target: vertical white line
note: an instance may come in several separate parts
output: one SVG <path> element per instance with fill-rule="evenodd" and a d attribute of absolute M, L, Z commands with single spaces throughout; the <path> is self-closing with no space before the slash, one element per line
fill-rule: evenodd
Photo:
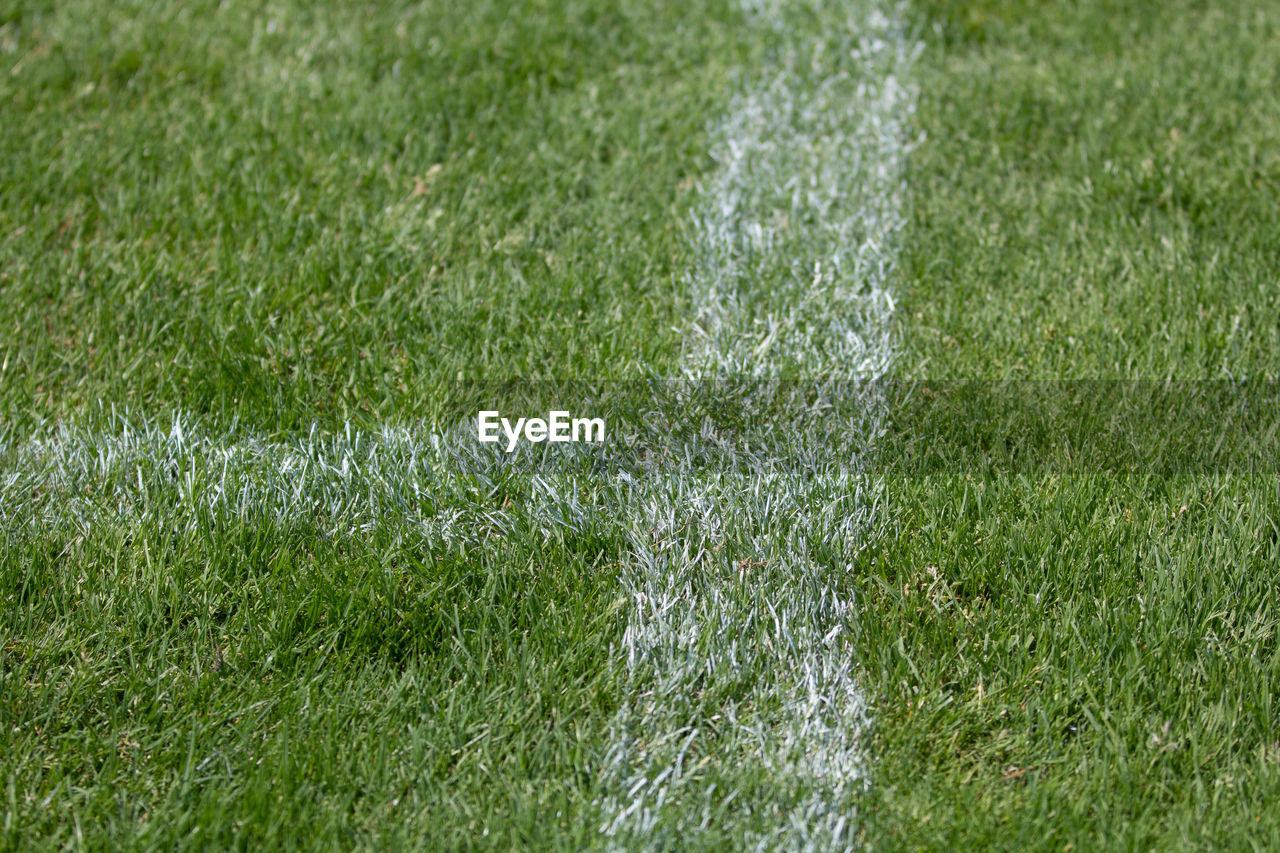
<path fill-rule="evenodd" d="M 837 849 L 851 846 L 857 829 L 856 794 L 864 783 L 861 736 L 867 717 L 843 631 L 853 608 L 844 578 L 870 521 L 878 490 L 865 465 L 884 416 L 874 382 L 886 376 L 893 359 L 891 275 L 896 234 L 903 224 L 901 170 L 914 93 L 901 80 L 912 54 L 896 7 L 857 2 L 827 5 L 816 0 L 796 6 L 760 1 L 748 10 L 779 37 L 778 54 L 755 86 L 736 97 L 713 134 L 718 168 L 708 182 L 693 231 L 698 262 L 689 279 L 695 309 L 684 373 L 695 382 L 714 383 L 740 407 L 744 422 L 732 437 L 706 430 L 672 453 L 667 475 L 654 471 L 634 493 L 633 562 L 621 579 L 634 604 L 622 646 L 636 692 L 619 712 L 605 773 L 607 821 L 601 831 L 620 846 L 657 848 L 687 843 L 699 833 L 771 849 Z M 790 37 L 788 19 L 799 10 L 818 17 L 816 42 Z M 817 383 L 818 393 L 786 384 L 789 376 Z"/>

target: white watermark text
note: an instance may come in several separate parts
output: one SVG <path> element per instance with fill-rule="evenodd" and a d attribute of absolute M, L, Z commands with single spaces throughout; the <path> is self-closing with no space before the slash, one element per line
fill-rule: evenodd
<path fill-rule="evenodd" d="M 555 443 L 578 442 L 603 443 L 605 435 L 605 423 L 603 418 L 586 418 L 572 417 L 568 411 L 558 410 L 549 411 L 547 418 L 519 418 L 514 421 L 501 415 L 497 410 L 483 410 L 478 413 L 477 425 L 479 442 L 492 443 L 500 442 L 505 435 L 507 452 L 513 452 L 519 441 L 524 440 L 533 443 L 548 441 Z"/>

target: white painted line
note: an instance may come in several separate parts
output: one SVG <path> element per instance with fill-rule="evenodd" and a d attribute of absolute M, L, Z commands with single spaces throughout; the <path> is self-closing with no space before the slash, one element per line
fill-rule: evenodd
<path fill-rule="evenodd" d="M 311 433 L 286 440 L 269 441 L 249 433 L 231 435 L 210 433 L 188 414 L 163 422 L 117 415 L 101 430 L 64 424 L 12 447 L 0 446 L 0 524 L 87 532 L 102 523 L 130 524 L 149 517 L 180 520 L 188 530 L 217 529 L 234 520 L 306 521 L 331 538 L 360 535 L 382 528 L 414 542 L 472 544 L 513 532 L 518 519 L 525 534 L 534 529 L 546 536 L 581 523 L 588 513 L 564 482 L 534 479 L 531 449 L 511 454 L 478 443 L 473 421 L 441 433 L 386 426 L 376 432 Z M 499 488 L 514 470 L 524 473 L 518 511 L 503 506 Z M 565 459 L 582 458 L 583 452 L 561 451 Z"/>
<path fill-rule="evenodd" d="M 879 490 L 865 463 L 882 422 L 883 404 L 868 383 L 886 376 L 893 359 L 891 276 L 896 234 L 903 224 L 901 170 L 914 93 L 900 81 L 912 55 L 897 10 L 869 2 L 838 5 L 837 20 L 817 1 L 804 5 L 828 25 L 818 43 L 788 43 L 786 18 L 794 9 L 779 3 L 756 3 L 752 10 L 786 45 L 756 85 L 737 97 L 714 133 L 718 168 L 707 184 L 693 232 L 700 258 L 688 281 L 696 309 L 685 366 L 689 379 L 802 377 L 844 384 L 828 399 L 792 398 L 781 414 L 751 422 L 752 407 L 774 399 L 779 385 L 727 384 L 749 421 L 726 446 L 672 453 L 670 474 L 654 474 L 637 489 L 631 525 L 634 559 L 622 579 L 634 605 L 622 650 L 635 687 L 617 718 L 605 774 L 604 833 L 622 848 L 682 846 L 702 834 L 768 849 L 839 849 L 852 847 L 857 829 L 856 796 L 864 783 L 862 741 L 867 713 L 852 670 L 852 651 L 842 632 L 853 611 L 844 577 L 867 529 Z"/>

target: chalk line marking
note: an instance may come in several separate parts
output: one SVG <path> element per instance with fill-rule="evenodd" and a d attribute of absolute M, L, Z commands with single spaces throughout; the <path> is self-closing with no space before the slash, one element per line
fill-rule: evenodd
<path fill-rule="evenodd" d="M 673 451 L 668 469 L 638 488 L 631 522 L 634 559 L 622 579 L 634 605 L 622 648 L 636 688 L 618 715 L 607 767 L 604 834 L 622 848 L 666 848 L 726 838 L 763 849 L 837 849 L 853 847 L 857 829 L 855 796 L 864 784 L 862 738 L 867 712 L 854 676 L 846 628 L 854 607 L 844 582 L 873 515 L 880 489 L 866 466 L 885 414 L 875 386 L 893 364 L 891 278 L 896 234 L 903 225 L 902 163 L 914 92 L 901 79 L 913 55 L 897 7 L 870 3 L 754 3 L 748 12 L 782 41 L 774 62 L 736 99 L 713 133 L 717 168 L 706 185 L 692 233 L 699 260 L 688 281 L 695 310 L 685 362 L 686 376 L 699 382 L 724 381 L 723 394 L 739 405 L 742 420 L 730 436 L 705 435 L 699 453 Z M 816 42 L 790 38 L 789 14 L 816 15 Z"/>

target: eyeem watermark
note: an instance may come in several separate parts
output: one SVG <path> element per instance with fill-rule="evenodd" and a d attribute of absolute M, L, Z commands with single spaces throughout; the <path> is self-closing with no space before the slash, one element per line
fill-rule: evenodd
<path fill-rule="evenodd" d="M 520 418 L 514 421 L 500 416 L 497 410 L 483 410 L 478 413 L 478 438 L 481 443 L 498 443 L 504 434 L 507 440 L 506 452 L 513 452 L 520 439 L 534 443 L 548 441 L 557 443 L 574 442 L 603 443 L 605 434 L 605 423 L 603 418 L 574 418 L 567 411 L 555 410 L 549 412 L 547 419 L 537 418 Z"/>

